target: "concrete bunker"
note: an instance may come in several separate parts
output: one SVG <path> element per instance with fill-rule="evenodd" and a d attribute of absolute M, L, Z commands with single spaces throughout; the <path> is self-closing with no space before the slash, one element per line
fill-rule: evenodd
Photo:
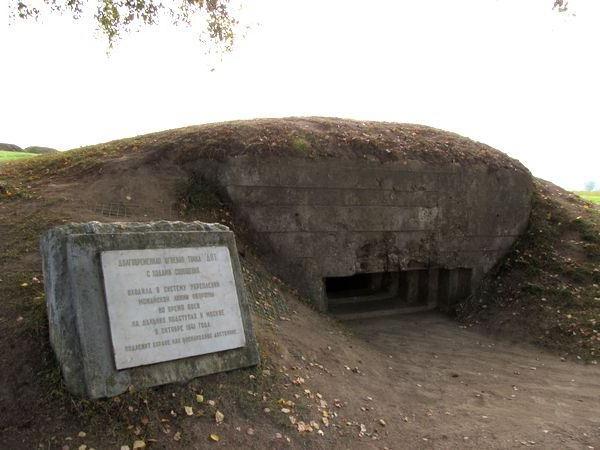
<path fill-rule="evenodd" d="M 422 311 L 435 308 L 448 309 L 472 293 L 483 277 L 511 247 L 528 225 L 533 182 L 530 173 L 518 162 L 491 148 L 451 133 L 410 125 L 368 123 L 363 134 L 376 137 L 379 131 L 386 134 L 386 143 L 359 148 L 345 140 L 328 141 L 320 147 L 313 143 L 313 152 L 300 155 L 297 149 L 256 154 L 223 154 L 219 159 L 196 159 L 197 179 L 217 189 L 223 201 L 227 202 L 256 248 L 263 253 L 272 271 L 314 302 L 318 309 L 343 318 L 362 317 L 387 313 Z M 326 119 L 305 119 L 310 126 L 319 125 Z M 344 129 L 348 121 L 326 121 Z M 349 132 L 356 133 L 356 122 L 350 122 Z"/>

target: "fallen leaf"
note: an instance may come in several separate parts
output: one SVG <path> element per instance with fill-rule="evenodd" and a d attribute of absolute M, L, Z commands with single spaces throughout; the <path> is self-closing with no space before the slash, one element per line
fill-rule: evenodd
<path fill-rule="evenodd" d="M 223 413 L 218 410 L 215 413 L 215 420 L 217 424 L 219 424 L 223 422 L 224 418 L 225 417 Z"/>
<path fill-rule="evenodd" d="M 176 441 L 180 441 L 181 439 L 181 432 L 176 432 L 174 436 L 173 437 L 174 440 Z"/>
<path fill-rule="evenodd" d="M 198 395 L 197 393 L 196 398 L 197 403 L 203 403 L 204 399 L 203 395 L 199 394 Z"/>
<path fill-rule="evenodd" d="M 142 449 L 146 448 L 146 444 L 145 441 L 140 440 L 136 440 L 133 444 L 133 450 Z"/>
<path fill-rule="evenodd" d="M 217 434 L 210 434 L 209 437 L 209 439 L 215 442 L 219 442 L 220 440 L 220 436 Z"/>
<path fill-rule="evenodd" d="M 298 432 L 303 432 L 308 431 L 307 426 L 304 422 L 301 421 L 297 423 L 297 428 Z"/>
<path fill-rule="evenodd" d="M 285 406 L 294 406 L 294 402 L 290 400 L 280 399 L 279 398 L 278 403 Z"/>
<path fill-rule="evenodd" d="M 86 433 L 83 431 L 81 431 L 78 433 L 78 437 L 82 438 L 86 436 Z"/>
<path fill-rule="evenodd" d="M 193 408 L 190 406 L 184 406 L 184 409 L 186 413 L 188 416 L 192 416 L 194 414 L 193 412 Z"/>

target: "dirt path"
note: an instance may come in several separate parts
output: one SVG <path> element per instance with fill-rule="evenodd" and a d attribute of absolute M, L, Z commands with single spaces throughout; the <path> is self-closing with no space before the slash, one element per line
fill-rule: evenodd
<path fill-rule="evenodd" d="M 595 366 L 586 366 L 565 361 L 534 348 L 497 341 L 458 327 L 456 323 L 439 314 L 400 316 L 351 322 L 346 323 L 366 345 L 390 355 L 388 372 L 379 373 L 373 389 L 378 388 L 390 411 L 401 411 L 410 418 L 408 422 L 395 420 L 398 437 L 405 435 L 421 439 L 420 447 L 448 448 L 463 447 L 512 447 L 522 445 L 537 446 L 541 448 L 600 448 L 600 370 Z M 425 406 L 429 409 L 425 416 L 410 420 L 411 411 L 422 410 Z"/>
<path fill-rule="evenodd" d="M 282 364 L 296 369 L 295 374 L 304 376 L 313 391 L 321 393 L 330 403 L 336 398 L 341 406 L 338 411 L 337 428 L 328 430 L 326 447 L 395 449 L 412 448 L 511 448 L 528 446 L 547 449 L 600 449 L 600 371 L 598 367 L 566 361 L 533 347 L 502 342 L 459 327 L 457 323 L 446 317 L 435 313 L 392 317 L 346 322 L 337 327 L 329 325 L 329 333 L 305 332 L 328 326 L 321 319 L 299 311 L 290 322 L 281 323 L 282 344 L 292 353 L 284 356 Z M 327 372 L 316 371 L 312 364 L 323 364 Z"/>

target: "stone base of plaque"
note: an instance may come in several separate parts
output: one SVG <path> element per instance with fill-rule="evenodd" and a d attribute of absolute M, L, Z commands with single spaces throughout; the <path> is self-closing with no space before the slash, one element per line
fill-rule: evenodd
<path fill-rule="evenodd" d="M 109 224 L 91 222 L 61 226 L 48 231 L 41 240 L 50 340 L 60 366 L 65 384 L 71 393 L 91 398 L 111 397 L 124 392 L 131 386 L 139 388 L 189 380 L 203 375 L 256 365 L 260 361 L 233 233 L 226 226 L 196 222 L 117 223 Z M 219 255 L 228 255 L 227 269 L 215 268 L 213 274 L 225 270 L 221 283 L 203 277 L 203 266 Z M 148 282 L 142 285 L 133 275 L 147 278 Z M 132 306 L 128 313 L 120 310 L 124 303 Z M 125 283 L 128 279 L 136 281 L 129 289 Z M 182 286 L 179 293 L 170 283 Z M 230 305 L 219 310 L 221 304 Z"/>

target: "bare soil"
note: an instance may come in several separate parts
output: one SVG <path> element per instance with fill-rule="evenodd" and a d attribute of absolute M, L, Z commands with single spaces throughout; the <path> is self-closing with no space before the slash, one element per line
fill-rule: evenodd
<path fill-rule="evenodd" d="M 379 358 L 389 354 L 387 374 L 379 367 L 380 380 L 376 386 L 365 383 L 365 393 L 376 388 L 376 396 L 386 404 L 385 412 L 394 411 L 409 418 L 409 423 L 396 423 L 389 431 L 394 434 L 392 442 L 409 441 L 409 448 L 504 448 L 524 446 L 535 446 L 541 448 L 586 448 L 600 444 L 600 419 L 598 401 L 600 378 L 597 367 L 572 364 L 534 347 L 486 337 L 461 327 L 447 317 L 435 314 L 393 317 L 348 324 L 370 348 L 379 352 Z M 369 379 L 377 378 L 374 373 L 366 372 Z"/>
<path fill-rule="evenodd" d="M 41 267 L 37 246 L 38 235 L 51 226 L 70 221 L 128 221 L 179 218 L 224 222 L 237 230 L 229 212 L 213 201 L 204 204 L 187 190 L 190 175 L 185 162 L 193 160 L 193 135 L 206 132 L 193 128 L 106 144 L 67 154 L 45 156 L 0 166 L 0 449 L 120 448 L 140 440 L 150 449 L 205 448 L 508 448 L 524 446 L 543 448 L 600 448 L 600 374 L 597 364 L 583 364 L 576 355 L 593 363 L 597 334 L 585 334 L 598 328 L 589 321 L 599 319 L 594 301 L 595 281 L 595 211 L 540 182 L 533 230 L 544 229 L 542 249 L 557 258 L 571 258 L 577 270 L 561 270 L 563 260 L 530 273 L 523 268 L 540 263 L 542 252 L 534 253 L 524 262 L 516 262 L 526 249 L 541 245 L 537 239 L 525 238 L 486 287 L 459 315 L 461 322 L 435 313 L 340 323 L 313 310 L 306 300 L 267 271 L 249 243 L 238 233 L 240 254 L 262 358 L 260 367 L 210 376 L 184 383 L 130 392 L 108 400 L 88 401 L 71 396 L 64 388 L 48 342 Z M 241 141 L 250 128 L 252 142 L 286 127 L 292 149 L 310 152 L 308 145 L 292 138 L 299 133 L 290 120 L 281 124 L 273 122 L 207 126 L 213 139 Z M 323 136 L 337 126 L 358 141 L 367 124 L 310 119 L 294 125 L 323 129 Z M 523 282 L 546 285 L 557 274 L 575 293 L 571 296 L 531 296 L 535 288 L 522 289 Z M 428 142 L 422 148 L 441 153 L 442 133 L 428 129 L 415 133 Z M 557 317 L 568 326 L 573 322 L 555 311 L 557 300 L 577 319 L 578 328 L 553 328 Z M 126 205 L 116 214 L 101 207 L 110 204 Z M 380 131 L 393 125 L 372 124 L 371 134 Z M 474 146 L 461 157 L 478 159 Z M 549 330 L 548 339 L 537 340 L 540 330 Z M 215 412 L 224 413 L 224 422 L 216 423 Z M 542 313 L 547 302 L 554 308 L 552 314 Z M 167 145 L 174 136 L 182 147 Z M 376 154 L 385 155 L 385 148 L 376 146 Z M 351 150 L 360 158 L 360 144 Z M 511 290 L 497 290 L 497 281 Z M 263 150 L 276 147 L 262 141 Z M 362 147 L 367 158 L 371 147 Z M 193 407 L 189 417 L 184 406 Z"/>

